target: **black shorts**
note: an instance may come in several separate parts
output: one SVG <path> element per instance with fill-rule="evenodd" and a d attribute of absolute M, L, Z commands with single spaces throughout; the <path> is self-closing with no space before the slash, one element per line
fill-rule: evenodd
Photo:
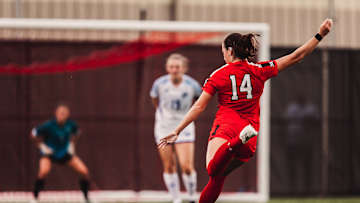
<path fill-rule="evenodd" d="M 73 157 L 74 156 L 70 154 L 68 153 L 63 156 L 64 157 L 59 158 L 49 155 L 45 157 L 49 157 L 52 163 L 63 164 L 65 164 L 69 162 Z"/>

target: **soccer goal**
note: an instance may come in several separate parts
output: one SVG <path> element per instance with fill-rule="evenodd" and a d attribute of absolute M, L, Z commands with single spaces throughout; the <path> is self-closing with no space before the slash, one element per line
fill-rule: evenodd
<path fill-rule="evenodd" d="M 251 32 L 261 34 L 259 52 L 257 57 L 259 61 L 268 60 L 270 55 L 270 28 L 268 24 L 260 23 L 203 22 L 160 21 L 112 20 L 76 20 L 54 19 L 0 19 L 0 35 L 1 39 L 32 40 L 57 40 L 66 41 L 70 39 L 74 41 L 126 41 L 122 51 L 126 48 L 127 52 L 122 55 L 108 60 L 107 56 L 114 56 L 117 49 L 110 49 L 109 53 L 101 52 L 101 60 L 93 60 L 90 66 L 85 63 L 86 59 L 81 58 L 78 66 L 70 65 L 66 67 L 54 67 L 44 66 L 39 69 L 32 67 L 28 70 L 14 68 L 4 69 L 0 71 L 7 71 L 12 74 L 59 73 L 73 71 L 94 69 L 98 66 L 111 66 L 117 63 L 131 63 L 161 54 L 172 52 L 182 48 L 196 44 L 202 46 L 200 53 L 196 53 L 197 58 L 207 54 L 207 49 L 202 47 L 216 47 L 220 61 L 221 59 L 221 41 L 228 32 L 238 32 L 242 33 Z M 261 122 L 256 159 L 256 165 L 255 190 L 241 190 L 237 189 L 226 191 L 220 195 L 219 201 L 267 202 L 269 197 L 270 124 L 270 83 L 267 81 L 261 101 Z M 118 190 L 114 189 L 108 190 L 101 190 L 90 192 L 90 196 L 98 201 L 115 202 L 119 201 L 134 202 L 156 202 L 169 201 L 170 198 L 165 191 L 152 190 L 151 185 L 143 188 L 139 185 L 140 191 L 130 189 Z M 45 201 L 76 201 L 81 200 L 81 192 L 52 191 L 50 192 L 44 191 L 42 196 Z M 1 191 L 0 196 L 0 201 L 27 201 L 31 196 L 31 192 L 23 192 Z M 202 74 L 201 78 L 206 78 L 220 64 L 216 64 L 211 67 L 200 66 L 204 69 L 196 69 L 198 74 Z M 141 38 L 140 46 L 149 41 L 162 43 L 159 45 L 151 44 L 147 50 L 138 53 L 139 43 L 133 43 Z M 152 125 L 147 125 L 148 132 L 152 132 Z M 197 136 L 207 137 L 209 134 L 202 134 Z M 157 185 L 163 184 L 159 177 Z M 185 55 L 191 49 L 184 49 Z M 138 47 L 134 50 L 129 52 L 133 46 Z M 142 94 L 148 95 L 145 89 Z M 203 162 L 198 166 L 205 166 Z M 163 44 L 171 42 L 168 46 Z M 198 192 L 203 188 L 198 187 Z M 233 175 L 231 179 L 237 179 Z M 146 178 L 143 182 L 146 186 Z M 196 52 L 195 48 L 190 51 Z M 195 146 L 201 148 L 206 146 Z M 188 56 L 191 62 L 192 57 Z"/>

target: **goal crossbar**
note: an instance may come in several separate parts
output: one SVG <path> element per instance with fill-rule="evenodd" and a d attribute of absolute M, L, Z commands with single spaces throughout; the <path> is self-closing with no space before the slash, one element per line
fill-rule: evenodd
<path fill-rule="evenodd" d="M 155 31 L 171 31 L 194 32 L 224 32 L 239 31 L 260 32 L 269 31 L 269 25 L 265 23 L 243 23 L 221 22 L 205 22 L 183 21 L 156 21 L 146 20 L 142 21 L 136 20 L 90 20 L 82 19 L 78 20 L 70 19 L 48 19 L 10 18 L 0 18 L 0 28 L 10 28 L 33 29 L 53 29 L 82 30 L 86 29 L 91 30 L 111 30 L 144 31 L 148 30 Z"/>

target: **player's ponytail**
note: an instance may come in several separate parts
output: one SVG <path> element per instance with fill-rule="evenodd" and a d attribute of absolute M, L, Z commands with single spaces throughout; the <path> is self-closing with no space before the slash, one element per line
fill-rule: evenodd
<path fill-rule="evenodd" d="M 252 33 L 251 33 L 244 35 L 243 35 L 239 33 L 230 33 L 224 40 L 224 45 L 227 50 L 231 47 L 232 51 L 233 49 L 233 54 L 235 58 L 244 59 L 250 59 L 256 55 L 257 51 L 257 41 L 256 37 L 260 35 Z"/>

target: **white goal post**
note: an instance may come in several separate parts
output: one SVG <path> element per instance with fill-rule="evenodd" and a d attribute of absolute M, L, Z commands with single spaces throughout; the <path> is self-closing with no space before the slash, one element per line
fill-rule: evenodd
<path fill-rule="evenodd" d="M 23 30 L 30 29 L 79 30 L 107 30 L 130 31 L 150 31 L 179 32 L 252 32 L 261 34 L 258 60 L 268 60 L 270 55 L 270 28 L 268 24 L 262 23 L 242 23 L 220 22 L 193 22 L 171 21 L 152 21 L 148 20 L 144 21 L 130 20 L 81 20 L 59 19 L 12 19 L 2 18 L 0 21 L 0 29 L 19 29 Z M 220 201 L 236 201 L 259 202 L 266 202 L 269 198 L 270 150 L 270 84 L 268 81 L 265 86 L 263 95 L 261 99 L 261 116 L 260 135 L 257 153 L 257 192 L 252 193 L 244 192 L 225 193 L 220 196 Z M 168 201 L 169 197 L 164 192 L 146 191 L 137 192 L 127 191 L 99 191 L 94 193 L 94 198 L 102 199 L 107 195 L 119 201 L 123 200 L 150 201 Z M 5 194 L 0 194 L 0 202 L 4 200 Z M 24 195 L 20 197 L 26 198 L 31 197 L 31 195 Z"/>

